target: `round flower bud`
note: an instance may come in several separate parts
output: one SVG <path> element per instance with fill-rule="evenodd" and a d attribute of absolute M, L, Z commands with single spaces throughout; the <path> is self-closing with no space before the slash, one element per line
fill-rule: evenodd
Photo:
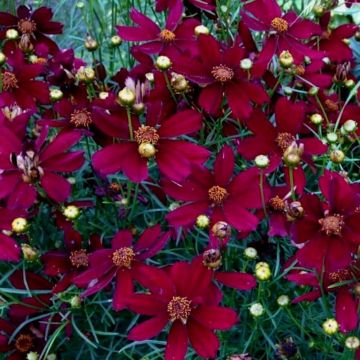
<path fill-rule="evenodd" d="M 152 83 L 154 82 L 154 74 L 150 72 L 148 73 L 146 73 L 145 76 L 148 81 Z"/>
<path fill-rule="evenodd" d="M 294 63 L 294 59 L 292 55 L 289 51 L 285 50 L 286 51 L 282 51 L 279 56 L 279 61 L 280 65 L 284 68 L 288 68 L 292 66 Z"/>
<path fill-rule="evenodd" d="M 332 132 L 333 133 L 328 133 L 326 136 L 327 141 L 330 143 L 336 143 L 338 139 L 338 138 L 337 134 Z"/>
<path fill-rule="evenodd" d="M 129 106 L 134 104 L 136 100 L 136 96 L 134 92 L 134 91 L 129 88 L 125 87 L 118 93 L 118 99 L 121 105 L 125 106 Z"/>
<path fill-rule="evenodd" d="M 25 260 L 31 262 L 36 260 L 38 256 L 38 252 L 28 244 L 24 244 L 21 244 L 21 249 Z"/>
<path fill-rule="evenodd" d="M 94 39 L 89 36 L 88 36 L 86 40 L 85 41 L 84 45 L 87 50 L 91 52 L 95 51 L 98 47 L 98 42 Z"/>
<path fill-rule="evenodd" d="M 221 265 L 222 261 L 222 257 L 220 251 L 217 249 L 208 249 L 210 250 L 206 250 L 203 254 L 203 264 L 208 268 L 213 270 L 217 270 Z"/>
<path fill-rule="evenodd" d="M 210 222 L 210 218 L 206 215 L 202 214 L 198 216 L 196 220 L 196 226 L 202 229 L 203 229 L 209 226 Z"/>
<path fill-rule="evenodd" d="M 83 1 L 79 1 L 76 3 L 76 7 L 80 9 L 84 8 L 85 5 Z"/>
<path fill-rule="evenodd" d="M 103 91 L 99 93 L 99 98 L 102 100 L 106 100 L 108 98 L 109 94 L 108 92 L 104 91 Z"/>
<path fill-rule="evenodd" d="M 323 122 L 323 118 L 321 114 L 317 113 L 315 113 L 310 116 L 310 121 L 315 125 L 319 125 Z"/>
<path fill-rule="evenodd" d="M 66 218 L 70 220 L 74 220 L 78 218 L 80 215 L 80 210 L 77 206 L 73 205 L 69 205 L 63 209 L 63 214 Z"/>
<path fill-rule="evenodd" d="M 27 360 L 38 360 L 39 358 L 39 356 L 37 352 L 34 352 L 32 351 L 28 353 L 26 357 Z"/>
<path fill-rule="evenodd" d="M 51 354 L 49 354 L 46 358 L 46 360 L 57 360 L 57 355 L 53 353 Z"/>
<path fill-rule="evenodd" d="M 80 308 L 81 306 L 81 300 L 80 296 L 72 296 L 70 300 L 70 304 L 71 308 Z"/>
<path fill-rule="evenodd" d="M 194 32 L 196 36 L 199 36 L 201 34 L 207 35 L 209 34 L 209 30 L 206 26 L 202 25 L 199 25 L 195 27 Z"/>
<path fill-rule="evenodd" d="M 296 167 L 301 161 L 301 159 L 299 155 L 297 154 L 291 153 L 284 157 L 284 160 L 287 166 L 292 167 Z"/>
<path fill-rule="evenodd" d="M 255 303 L 250 306 L 249 310 L 252 316 L 257 317 L 259 317 L 264 314 L 264 307 L 259 303 Z"/>
<path fill-rule="evenodd" d="M 345 155 L 343 151 L 335 149 L 330 152 L 330 160 L 333 162 L 338 164 L 343 162 L 345 158 Z"/>
<path fill-rule="evenodd" d="M 117 35 L 115 35 L 111 37 L 110 42 L 111 46 L 113 47 L 117 47 L 121 45 L 122 41 L 121 37 Z"/>
<path fill-rule="evenodd" d="M 355 132 L 357 129 L 357 122 L 353 120 L 350 119 L 346 121 L 345 122 L 342 127 L 345 133 L 349 134 Z"/>
<path fill-rule="evenodd" d="M 211 230 L 213 235 L 221 239 L 225 238 L 231 235 L 231 229 L 230 225 L 223 221 L 218 221 L 213 225 Z"/>
<path fill-rule="evenodd" d="M 27 219 L 21 217 L 17 217 L 19 218 L 14 219 L 11 224 L 12 228 L 12 231 L 19 234 L 23 233 L 27 230 L 29 225 Z"/>
<path fill-rule="evenodd" d="M 311 87 L 308 91 L 308 93 L 310 96 L 314 96 L 318 94 L 319 90 L 319 88 L 315 86 Z"/>
<path fill-rule="evenodd" d="M 264 267 L 270 269 L 270 267 L 268 263 L 264 262 L 258 262 L 257 264 L 256 262 L 255 269 L 258 269 Z"/>
<path fill-rule="evenodd" d="M 277 302 L 280 307 L 284 307 L 288 305 L 289 305 L 290 301 L 289 296 L 286 295 L 282 295 L 277 298 Z"/>
<path fill-rule="evenodd" d="M 252 260 L 257 258 L 258 254 L 256 249 L 252 247 L 247 247 L 244 251 L 244 256 L 249 259 Z"/>
<path fill-rule="evenodd" d="M 16 40 L 19 36 L 19 34 L 17 30 L 13 29 L 8 29 L 6 32 L 6 38 L 9 40 Z"/>
<path fill-rule="evenodd" d="M 0 65 L 3 65 L 5 63 L 6 59 L 6 58 L 5 54 L 0 51 Z"/>
<path fill-rule="evenodd" d="M 360 339 L 358 337 L 354 336 L 348 336 L 345 341 L 345 345 L 348 349 L 353 350 L 357 350 L 360 346 Z"/>
<path fill-rule="evenodd" d="M 156 60 L 156 66 L 157 66 L 159 70 L 163 70 L 163 71 L 167 70 L 171 67 L 172 63 L 169 57 L 165 56 L 158 56 Z"/>
<path fill-rule="evenodd" d="M 350 80 L 346 80 L 344 84 L 345 84 L 346 87 L 351 89 L 352 88 L 355 86 L 355 81 L 352 79 L 348 79 Z"/>
<path fill-rule="evenodd" d="M 68 176 L 67 181 L 72 185 L 76 184 L 76 178 L 74 177 L 69 177 Z"/>
<path fill-rule="evenodd" d="M 145 104 L 141 102 L 140 103 L 136 103 L 132 105 L 132 109 L 134 112 L 134 113 L 138 115 L 142 114 L 145 110 Z"/>
<path fill-rule="evenodd" d="M 54 88 L 56 89 L 51 89 L 50 92 L 50 99 L 53 101 L 57 101 L 61 99 L 62 99 L 63 95 L 63 92 L 59 89 L 58 89 Z"/>
<path fill-rule="evenodd" d="M 171 85 L 175 92 L 180 93 L 184 92 L 185 91 L 189 88 L 189 84 L 187 80 L 186 80 L 184 76 L 176 73 L 172 73 L 171 80 Z"/>
<path fill-rule="evenodd" d="M 79 81 L 87 83 L 91 82 L 95 79 L 96 75 L 95 70 L 88 66 L 87 67 L 81 66 L 78 70 L 76 74 L 76 77 Z"/>
<path fill-rule="evenodd" d="M 315 16 L 320 17 L 324 14 L 324 7 L 320 5 L 316 5 L 313 7 L 313 11 L 315 15 Z"/>
<path fill-rule="evenodd" d="M 256 266 L 261 263 L 257 263 L 259 264 L 256 264 L 255 275 L 258 280 L 263 281 L 269 280 L 271 277 L 271 271 L 268 265 L 269 264 L 265 264 L 268 266 Z"/>
<path fill-rule="evenodd" d="M 247 58 L 245 58 L 240 61 L 240 68 L 244 70 L 249 70 L 253 67 L 253 63 L 251 59 Z"/>
<path fill-rule="evenodd" d="M 141 156 L 145 158 L 150 158 L 154 156 L 156 152 L 156 149 L 154 145 L 150 143 L 144 142 L 145 143 L 141 143 L 138 148 L 138 151 Z"/>
<path fill-rule="evenodd" d="M 268 157 L 269 156 L 263 155 L 259 155 L 255 157 L 255 164 L 258 168 L 263 169 L 267 168 L 269 165 L 270 161 Z"/>
<path fill-rule="evenodd" d="M 322 325 L 324 332 L 329 335 L 332 335 L 338 332 L 339 326 L 336 320 L 334 319 L 327 319 Z"/>

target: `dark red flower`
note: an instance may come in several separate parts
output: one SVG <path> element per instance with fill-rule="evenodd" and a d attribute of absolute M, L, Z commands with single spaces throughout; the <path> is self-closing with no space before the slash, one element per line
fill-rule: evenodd
<path fill-rule="evenodd" d="M 199 105 L 210 114 L 214 115 L 218 114 L 221 106 L 224 93 L 235 118 L 245 118 L 249 116 L 252 110 L 252 103 L 258 104 L 262 104 L 268 101 L 268 95 L 260 84 L 252 81 L 251 73 L 256 70 L 256 64 L 253 65 L 253 69 L 249 72 L 241 69 L 240 65 L 240 61 L 245 58 L 245 50 L 235 45 L 234 47 L 222 49 L 222 45 L 211 35 L 199 35 L 198 40 L 200 62 L 195 58 L 186 58 L 175 55 L 172 57 L 174 70 L 184 75 L 190 80 L 203 87 L 199 96 Z"/>
<path fill-rule="evenodd" d="M 17 207 L 26 208 L 30 207 L 35 201 L 37 194 L 36 184 L 40 185 L 51 199 L 57 202 L 63 202 L 69 197 L 71 190 L 71 186 L 69 182 L 61 176 L 56 173 L 61 172 L 72 172 L 78 169 L 83 165 L 84 161 L 83 150 L 68 152 L 68 150 L 80 140 L 82 134 L 75 132 L 60 132 L 52 141 L 45 145 L 46 138 L 48 134 L 48 129 L 44 128 L 36 141 L 22 143 L 19 138 L 8 129 L 4 127 L 0 133 L 0 166 L 1 170 L 0 179 L 0 199 L 8 198 L 8 204 L 13 207 L 18 203 Z"/>
<path fill-rule="evenodd" d="M 194 28 L 201 23 L 195 19 L 188 19 L 181 22 L 184 8 L 182 0 L 175 0 L 173 5 L 169 11 L 164 29 L 160 29 L 158 25 L 145 15 L 133 8 L 130 13 L 130 17 L 134 23 L 138 25 L 137 27 L 121 26 L 117 26 L 118 33 L 121 38 L 128 41 L 144 42 L 146 43 L 136 46 L 136 48 L 146 53 L 153 54 L 161 53 L 166 54 L 170 51 L 189 52 L 193 54 L 196 52 Z"/>
<path fill-rule="evenodd" d="M 189 264 L 180 262 L 174 264 L 166 271 L 159 269 L 153 272 L 151 281 L 145 279 L 146 287 L 150 288 L 150 293 L 139 293 L 129 297 L 127 302 L 129 309 L 139 314 L 150 316 L 151 318 L 136 326 L 129 332 L 128 339 L 138 341 L 147 340 L 156 336 L 170 323 L 170 328 L 164 358 L 166 360 L 176 359 L 181 360 L 185 359 L 189 340 L 191 345 L 199 356 L 203 358 L 215 358 L 220 345 L 214 330 L 228 330 L 237 322 L 237 315 L 232 309 L 219 306 L 221 295 L 213 286 L 211 279 L 212 275 L 200 262 L 193 262 Z"/>
<path fill-rule="evenodd" d="M 19 47 L 24 50 L 32 50 L 37 44 L 45 44 L 52 53 L 55 53 L 58 49 L 57 44 L 46 35 L 57 34 L 61 34 L 63 26 L 62 23 L 51 21 L 53 14 L 52 9 L 45 7 L 41 7 L 32 12 L 31 8 L 22 5 L 17 8 L 17 16 L 4 12 L 0 12 L 0 38 L 4 39 L 6 29 L 16 29 L 21 35 Z"/>
<path fill-rule="evenodd" d="M 304 246 L 296 252 L 296 258 L 302 266 L 309 268 L 315 268 L 320 274 L 323 267 L 329 272 L 333 272 L 346 267 L 351 263 L 352 257 L 360 243 L 360 214 L 359 209 L 360 201 L 359 194 L 353 186 L 346 182 L 342 176 L 334 172 L 326 171 L 319 181 L 321 191 L 326 200 L 324 203 L 315 195 L 304 195 L 301 199 L 301 204 L 304 210 L 304 217 L 293 222 L 291 229 L 291 238 L 297 244 Z"/>
<path fill-rule="evenodd" d="M 112 248 L 96 250 L 89 257 L 89 268 L 73 279 L 74 284 L 81 288 L 88 287 L 80 296 L 87 297 L 100 291 L 106 287 L 115 277 L 116 281 L 112 303 L 113 309 L 119 311 L 126 307 L 125 299 L 133 293 L 133 280 L 139 281 L 139 275 L 140 271 L 146 272 L 149 265 L 144 264 L 143 261 L 153 256 L 163 248 L 169 239 L 170 232 L 161 232 L 161 226 L 157 225 L 145 230 L 136 243 L 133 245 L 133 237 L 130 230 L 122 230 L 118 232 L 112 240 Z"/>
<path fill-rule="evenodd" d="M 184 0 L 184 3 L 188 2 L 188 4 L 205 11 L 214 11 L 216 8 L 215 1 L 213 0 Z M 172 7 L 176 4 L 176 0 L 156 0 L 156 10 L 157 12 L 161 12 Z"/>
<path fill-rule="evenodd" d="M 321 29 L 319 25 L 309 20 L 301 18 L 293 11 L 283 14 L 280 6 L 276 0 L 256 0 L 245 4 L 241 11 L 241 15 L 244 22 L 249 28 L 255 31 L 265 31 L 268 35 L 265 41 L 264 48 L 266 47 L 269 54 L 279 54 L 283 51 L 289 51 L 297 64 L 301 64 L 306 56 L 313 58 L 321 58 L 325 55 L 323 53 L 312 49 L 302 41 L 308 40 L 314 36 L 321 35 Z"/>
<path fill-rule="evenodd" d="M 18 49 L 11 53 L 7 60 L 8 67 L 2 68 L 0 75 L 1 79 L 2 92 L 0 94 L 0 103 L 2 102 L 8 104 L 17 104 L 23 110 L 32 109 L 36 109 L 36 101 L 42 104 L 48 103 L 49 99 L 49 94 L 48 85 L 44 82 L 35 79 L 44 71 L 44 66 L 39 64 L 29 64 L 25 61 L 24 54 Z"/>
<path fill-rule="evenodd" d="M 228 223 L 237 230 L 245 232 L 255 230 L 258 223 L 258 218 L 247 209 L 254 209 L 262 207 L 261 200 L 258 169 L 252 168 L 244 171 L 233 177 L 235 161 L 233 151 L 230 146 L 224 146 L 216 158 L 214 166 L 214 172 L 203 168 L 194 168 L 190 176 L 181 183 L 168 180 L 163 181 L 164 190 L 168 195 L 177 200 L 184 201 L 185 203 L 169 213 L 166 217 L 167 221 L 174 227 L 190 226 L 194 224 L 198 216 L 202 214 L 208 215 L 213 223 L 222 220 Z"/>
<path fill-rule="evenodd" d="M 149 121 L 145 124 L 134 124 L 134 140 L 109 145 L 95 153 L 92 160 L 95 169 L 105 175 L 121 171 L 125 173 L 131 181 L 138 182 L 145 180 L 148 176 L 148 162 L 150 158 L 154 158 L 159 168 L 160 172 L 169 178 L 178 181 L 183 179 L 190 174 L 192 165 L 202 165 L 207 159 L 210 153 L 205 148 L 185 140 L 177 140 L 176 138 L 183 135 L 193 133 L 199 130 L 202 123 L 202 119 L 200 114 L 193 110 L 184 110 L 157 124 Z M 108 134 L 113 134 L 113 136 L 119 136 L 119 132 L 115 132 L 110 129 L 116 127 L 112 124 L 113 120 L 109 119 L 110 123 Z M 118 119 L 116 119 L 117 127 L 120 127 Z"/>

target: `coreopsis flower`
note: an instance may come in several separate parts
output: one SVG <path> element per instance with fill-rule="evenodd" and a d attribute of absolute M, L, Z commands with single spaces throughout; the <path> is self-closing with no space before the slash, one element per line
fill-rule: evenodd
<path fill-rule="evenodd" d="M 353 260 L 350 265 L 332 272 L 328 272 L 326 268 L 324 272 L 320 275 L 313 272 L 301 271 L 302 272 L 293 270 L 286 278 L 300 286 L 310 286 L 311 290 L 295 298 L 292 303 L 297 303 L 303 301 L 313 301 L 319 298 L 323 295 L 323 290 L 327 293 L 335 293 L 336 297 L 335 311 L 336 315 L 336 319 L 339 324 L 341 332 L 348 332 L 356 329 L 359 321 L 358 309 L 359 303 L 359 299 L 356 293 L 356 288 L 359 287 L 360 275 L 360 264 L 359 260 Z"/>
<path fill-rule="evenodd" d="M 115 286 L 112 304 L 113 309 L 118 311 L 126 308 L 126 300 L 133 292 L 133 280 L 139 281 L 139 273 L 142 272 L 146 273 L 147 269 L 152 267 L 143 263 L 145 260 L 153 256 L 163 248 L 167 242 L 170 236 L 170 232 L 162 232 L 160 226 L 156 225 L 145 230 L 140 237 L 137 242 L 133 244 L 133 237 L 130 230 L 121 230 L 116 234 L 112 240 L 112 248 L 97 250 L 88 256 L 89 268 L 73 279 L 73 283 L 79 287 L 87 289 L 81 295 L 82 298 L 87 297 L 100 291 L 106 287 L 115 278 Z"/>
<path fill-rule="evenodd" d="M 166 270 L 158 269 L 153 274 L 153 279 L 146 282 L 150 293 L 138 293 L 128 298 L 127 303 L 130 310 L 142 315 L 150 316 L 151 318 L 132 328 L 128 336 L 130 340 L 138 341 L 147 340 L 156 336 L 169 324 L 170 326 L 164 358 L 166 360 L 176 359 L 181 360 L 185 358 L 189 342 L 199 356 L 203 358 L 215 358 L 220 345 L 214 330 L 228 330 L 237 322 L 237 316 L 234 310 L 219 306 L 220 299 L 218 291 L 214 292 L 211 277 L 211 272 L 203 272 L 204 267 L 200 262 L 190 263 L 179 262 L 174 264 Z"/>
<path fill-rule="evenodd" d="M 255 31 L 265 31 L 267 35 L 264 46 L 269 54 L 279 54 L 285 51 L 289 51 L 294 58 L 295 63 L 302 63 L 305 55 L 311 58 L 321 58 L 325 55 L 323 53 L 312 49 L 303 42 L 315 36 L 321 35 L 321 29 L 319 25 L 307 19 L 303 19 L 293 11 L 283 14 L 280 6 L 276 0 L 256 0 L 245 4 L 241 11 L 241 15 L 244 23 L 251 29 Z"/>
<path fill-rule="evenodd" d="M 15 49 L 8 57 L 7 62 L 8 66 L 2 68 L 0 74 L 2 91 L 0 94 L 0 103 L 2 102 L 10 104 L 16 103 L 22 110 L 36 109 L 36 101 L 43 105 L 49 102 L 49 91 L 47 83 L 36 79 L 44 70 L 44 66 L 40 64 L 29 64 L 25 61 L 24 54 L 19 49 Z"/>
<path fill-rule="evenodd" d="M 148 161 L 153 158 L 158 165 L 160 172 L 169 178 L 178 181 L 183 179 L 190 174 L 192 166 L 201 165 L 207 160 L 209 153 L 204 147 L 195 144 L 188 141 L 177 139 L 176 138 L 186 134 L 191 134 L 199 130 L 202 123 L 202 119 L 200 114 L 194 110 L 184 110 L 158 123 L 151 121 L 141 125 L 138 123 L 133 125 L 133 130 L 134 140 L 126 141 L 109 145 L 95 153 L 92 159 L 94 168 L 101 174 L 105 175 L 123 171 L 131 181 L 140 182 L 148 177 Z M 117 135 L 109 126 L 110 131 L 107 134 Z"/>
<path fill-rule="evenodd" d="M 139 26 L 134 27 L 128 26 L 117 26 L 118 35 L 123 39 L 127 41 L 146 42 L 135 47 L 148 54 L 156 54 L 161 53 L 166 54 L 173 51 L 188 52 L 192 54 L 196 54 L 196 46 L 194 32 L 194 28 L 201 23 L 196 19 L 187 19 L 182 21 L 182 18 L 184 9 L 182 0 L 175 0 L 173 5 L 169 11 L 164 29 L 162 29 L 152 20 L 140 12 L 133 8 L 130 12 L 130 19 Z"/>
<path fill-rule="evenodd" d="M 208 215 L 211 219 L 212 223 L 223 220 L 239 231 L 245 232 L 255 230 L 258 223 L 258 218 L 247 209 L 255 209 L 261 207 L 261 198 L 259 186 L 259 178 L 258 169 L 252 168 L 244 171 L 233 177 L 235 161 L 233 151 L 230 146 L 224 146 L 216 158 L 213 172 L 204 168 L 194 168 L 190 176 L 180 183 L 168 180 L 163 181 L 164 190 L 168 195 L 177 200 L 186 202 L 184 204 L 167 214 L 166 218 L 169 223 L 176 228 L 184 226 L 187 227 L 193 225 L 200 214 Z"/>
<path fill-rule="evenodd" d="M 203 87 L 200 93 L 198 103 L 207 112 L 212 115 L 218 114 L 221 106 L 224 93 L 235 118 L 245 118 L 249 116 L 252 110 L 252 104 L 262 104 L 268 101 L 268 96 L 260 83 L 253 81 L 249 76 L 256 66 L 254 63 L 253 69 L 249 72 L 240 68 L 240 61 L 245 58 L 245 50 L 236 45 L 235 46 L 223 49 L 221 44 L 211 35 L 200 35 L 198 38 L 199 56 L 200 60 L 193 58 L 186 58 L 179 56 L 174 56 L 172 59 L 174 64 L 173 67 L 176 72 L 185 75 L 186 78 Z"/>
<path fill-rule="evenodd" d="M 184 0 L 185 6 L 187 2 L 189 6 L 193 6 L 201 10 L 210 11 L 214 11 L 216 7 L 215 5 L 215 1 L 213 0 Z M 176 0 L 156 0 L 156 10 L 157 12 L 161 12 L 172 7 L 176 4 Z"/>
<path fill-rule="evenodd" d="M 297 244 L 303 244 L 303 247 L 297 251 L 296 258 L 299 262 L 301 266 L 308 268 L 314 268 L 320 273 L 324 265 L 329 273 L 345 267 L 350 264 L 352 257 L 360 243 L 360 214 L 359 209 L 360 201 L 359 194 L 354 186 L 350 185 L 342 176 L 334 172 L 326 171 L 319 181 L 321 192 L 325 199 L 324 203 L 318 196 L 306 194 L 301 199 L 301 205 L 304 211 L 304 215 L 292 223 L 291 232 L 291 238 Z"/>
<path fill-rule="evenodd" d="M 0 38 L 4 39 L 6 30 L 11 29 L 16 29 L 21 35 L 19 43 L 19 47 L 25 51 L 32 50 L 37 44 L 45 44 L 52 54 L 58 50 L 58 47 L 54 41 L 50 39 L 47 35 L 60 34 L 62 33 L 63 26 L 61 23 L 52 21 L 53 13 L 51 9 L 47 7 L 40 7 L 34 11 L 30 8 L 24 5 L 20 5 L 17 9 L 17 15 L 13 15 L 5 12 L 0 12 Z"/>
<path fill-rule="evenodd" d="M 57 220 L 57 225 L 62 228 L 64 235 L 64 242 L 65 248 L 62 250 L 50 250 L 41 256 L 41 261 L 44 265 L 44 269 L 43 271 L 45 275 L 54 277 L 59 275 L 63 275 L 52 289 L 52 293 L 58 293 L 63 291 L 71 285 L 73 278 L 85 270 L 89 264 L 89 251 L 93 251 L 102 248 L 102 245 L 99 236 L 95 235 L 90 236 L 88 243 L 88 246 L 81 244 L 83 243 L 81 234 L 75 230 L 71 222 L 67 221 L 65 217 L 61 214 L 57 212 L 56 216 Z"/>
<path fill-rule="evenodd" d="M 254 134 L 241 140 L 238 149 L 239 153 L 247 159 L 250 160 L 254 159 L 257 155 L 264 154 L 268 155 L 270 159 L 270 165 L 268 170 L 272 170 L 279 166 L 283 160 L 286 165 L 289 165 L 286 160 L 286 154 L 297 155 L 298 165 L 301 159 L 312 166 L 312 156 L 325 153 L 328 148 L 317 138 L 308 136 L 298 137 L 299 133 L 301 132 L 305 113 L 305 106 L 301 103 L 293 103 L 289 100 L 285 98 L 280 98 L 275 105 L 275 124 L 268 120 L 261 111 L 255 111 L 246 123 L 247 127 Z M 295 167 L 294 172 L 294 180 L 297 192 L 301 193 L 305 185 L 305 175 L 301 166 Z M 288 174 L 288 168 L 284 169 L 289 183 Z"/>
<path fill-rule="evenodd" d="M 57 202 L 63 202 L 69 197 L 71 190 L 71 186 L 69 182 L 57 173 L 61 172 L 72 172 L 80 168 L 84 162 L 83 150 L 69 152 L 68 150 L 80 140 L 82 134 L 75 132 L 61 132 L 50 142 L 46 144 L 46 138 L 49 130 L 45 127 L 38 138 L 34 141 L 22 143 L 20 139 L 7 128 L 3 127 L 0 132 L 0 185 L 1 189 L 0 194 L 0 199 L 7 199 L 8 205 L 12 207 L 29 208 L 34 202 L 37 195 L 37 185 L 40 185 L 51 199 Z"/>

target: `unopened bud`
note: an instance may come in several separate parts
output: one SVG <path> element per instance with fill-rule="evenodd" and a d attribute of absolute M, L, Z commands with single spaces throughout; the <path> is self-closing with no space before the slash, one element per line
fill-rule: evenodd
<path fill-rule="evenodd" d="M 199 36 L 201 34 L 207 35 L 209 34 L 209 30 L 206 26 L 202 25 L 199 25 L 195 27 L 194 32 L 196 36 Z"/>
<path fill-rule="evenodd" d="M 159 69 L 163 71 L 167 70 L 171 67 L 172 63 L 169 57 L 165 56 L 159 56 L 156 60 L 156 65 L 158 68 Z"/>
<path fill-rule="evenodd" d="M 134 91 L 129 88 L 126 87 L 119 91 L 118 95 L 118 99 L 121 105 L 126 106 L 130 106 L 134 104 L 136 100 L 136 96 Z"/>

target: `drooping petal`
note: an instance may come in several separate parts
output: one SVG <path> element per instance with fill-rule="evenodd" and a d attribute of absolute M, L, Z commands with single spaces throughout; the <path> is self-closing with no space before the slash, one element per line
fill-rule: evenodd
<path fill-rule="evenodd" d="M 213 330 L 227 330 L 234 326 L 238 320 L 236 312 L 233 309 L 217 306 L 200 305 L 197 309 L 193 310 L 191 316 L 197 321 L 207 328 Z"/>
<path fill-rule="evenodd" d="M 47 172 L 41 179 L 41 185 L 44 189 L 48 196 L 53 200 L 57 202 L 63 202 L 67 200 L 71 193 L 71 184 L 65 179 L 59 175 L 53 173 Z"/>
<path fill-rule="evenodd" d="M 131 272 L 128 270 L 119 270 L 116 275 L 116 282 L 113 296 L 112 301 L 112 308 L 116 311 L 122 310 L 126 307 L 127 303 L 127 299 L 132 295 L 134 286 L 132 281 Z"/>
<path fill-rule="evenodd" d="M 128 336 L 129 340 L 137 341 L 141 341 L 150 339 L 158 335 L 168 322 L 168 318 L 166 314 L 163 314 L 143 322 L 131 329 Z"/>
<path fill-rule="evenodd" d="M 188 340 L 187 327 L 179 321 L 175 321 L 172 326 L 170 330 L 169 334 L 167 338 L 167 343 L 165 353 L 165 360 L 184 360 L 186 355 L 188 344 Z"/>

